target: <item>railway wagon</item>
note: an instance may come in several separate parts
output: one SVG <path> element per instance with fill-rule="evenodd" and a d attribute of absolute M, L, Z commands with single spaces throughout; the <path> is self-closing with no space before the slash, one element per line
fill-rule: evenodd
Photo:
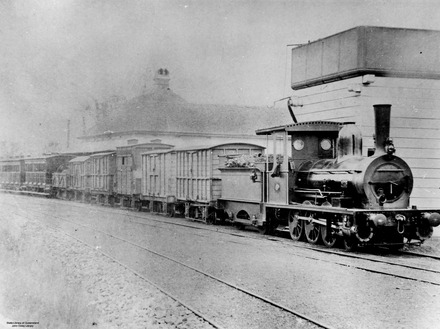
<path fill-rule="evenodd" d="M 24 159 L 25 180 L 22 186 L 22 188 L 28 191 L 35 192 L 53 194 L 53 173 L 61 172 L 67 168 L 68 161 L 76 155 L 70 154 L 56 154 L 54 155 L 49 155 L 38 157 Z"/>
<path fill-rule="evenodd" d="M 84 202 L 90 202 L 91 197 L 92 175 L 92 159 L 90 155 L 76 157 L 69 161 L 69 170 L 70 184 L 68 190 L 68 195 L 70 199 L 78 200 Z"/>
<path fill-rule="evenodd" d="M 241 163 L 235 163 L 231 165 L 230 161 L 225 168 L 220 168 L 222 185 L 222 195 L 217 201 L 217 214 L 216 219 L 222 222 L 229 221 L 240 227 L 248 226 L 252 225 L 264 232 L 265 227 L 264 206 L 265 199 L 266 169 L 269 166 L 265 163 L 250 163 L 244 161 Z"/>
<path fill-rule="evenodd" d="M 11 190 L 17 190 L 21 187 L 25 180 L 25 174 L 24 159 L 6 159 L 0 161 L 0 185 L 2 189 Z"/>
<path fill-rule="evenodd" d="M 90 155 L 90 159 L 85 161 L 87 169 L 88 160 L 90 162 L 90 201 L 99 204 L 114 205 L 115 201 L 115 194 L 114 196 L 116 181 L 116 151 L 97 153 Z"/>
<path fill-rule="evenodd" d="M 151 141 L 153 142 L 146 143 L 123 146 L 116 148 L 116 170 L 116 187 L 115 191 L 116 195 L 116 199 L 122 207 L 139 208 L 140 203 L 142 172 L 142 159 L 141 154 L 150 151 L 162 149 L 169 149 L 173 147 L 172 145 L 164 144 L 159 141 Z"/>
<path fill-rule="evenodd" d="M 140 209 L 150 211 L 161 213 L 165 213 L 174 217 L 175 211 L 175 183 L 176 157 L 175 150 L 163 150 L 161 151 L 153 151 L 142 154 L 142 173 L 141 186 Z"/>
<path fill-rule="evenodd" d="M 221 177 L 220 168 L 223 167 L 227 156 L 236 156 L 263 152 L 264 147 L 255 144 L 241 143 L 228 143 L 209 146 L 192 147 L 159 152 L 150 152 L 143 155 L 143 169 L 142 204 L 152 211 L 165 212 L 173 216 L 175 213 L 184 214 L 186 218 L 208 222 L 214 222 L 216 217 L 217 199 L 221 197 Z"/>
<path fill-rule="evenodd" d="M 52 178 L 52 182 L 53 196 L 60 199 L 68 199 L 69 197 L 69 193 L 68 193 L 71 185 L 70 180 L 70 178 L 69 169 L 66 169 L 61 172 L 57 172 L 53 173 Z"/>

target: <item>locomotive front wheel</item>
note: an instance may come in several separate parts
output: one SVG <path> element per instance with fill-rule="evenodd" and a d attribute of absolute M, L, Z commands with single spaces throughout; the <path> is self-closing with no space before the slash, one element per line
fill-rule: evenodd
<path fill-rule="evenodd" d="M 265 235 L 269 235 L 273 233 L 278 226 L 278 221 L 280 213 L 281 212 L 276 210 L 273 212 L 268 212 L 267 214 L 266 221 L 263 225 L 263 226 L 258 227 L 258 229 L 261 233 Z"/>
<path fill-rule="evenodd" d="M 321 237 L 323 242 L 325 246 L 329 247 L 333 247 L 335 244 L 337 240 L 337 236 L 333 234 L 328 235 L 327 232 L 327 227 L 325 226 L 321 226 Z"/>
<path fill-rule="evenodd" d="M 303 237 L 304 233 L 304 226 L 303 221 L 299 219 L 297 212 L 291 211 L 290 210 L 288 218 L 289 224 L 289 230 L 291 238 L 295 241 L 299 240 Z"/>
<path fill-rule="evenodd" d="M 269 235 L 273 233 L 275 229 L 278 225 L 277 224 L 277 220 L 274 218 L 267 218 L 266 222 L 263 225 L 263 226 L 258 227 L 259 232 L 265 235 Z"/>
<path fill-rule="evenodd" d="M 320 225 L 314 224 L 313 222 L 311 223 L 305 223 L 304 230 L 305 228 L 305 235 L 308 242 L 312 244 L 316 244 L 318 243 L 320 239 L 321 233 Z"/>

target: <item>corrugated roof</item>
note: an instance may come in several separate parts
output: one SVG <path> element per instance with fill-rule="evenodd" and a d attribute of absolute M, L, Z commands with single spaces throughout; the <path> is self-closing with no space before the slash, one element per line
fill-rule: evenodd
<path fill-rule="evenodd" d="M 141 153 L 146 155 L 149 154 L 159 154 L 174 152 L 196 151 L 203 150 L 208 150 L 216 148 L 220 148 L 224 146 L 233 145 L 244 146 L 249 147 L 249 146 L 262 149 L 265 149 L 265 147 L 257 144 L 249 143 L 240 143 L 233 142 L 229 143 L 218 143 L 207 145 L 199 145 L 169 149 L 161 149 L 148 151 Z"/>
<path fill-rule="evenodd" d="M 117 153 L 115 152 L 103 152 L 105 153 L 100 153 L 92 154 L 91 157 L 98 157 L 102 156 L 113 155 Z"/>
<path fill-rule="evenodd" d="M 71 162 L 69 163 L 79 162 L 83 162 L 89 159 L 91 157 L 89 156 L 78 156 L 80 157 L 76 157 L 68 162 Z"/>
<path fill-rule="evenodd" d="M 161 149 L 168 149 L 173 147 L 174 145 L 162 143 L 157 142 L 157 143 L 151 143 L 146 142 L 148 143 L 144 143 L 129 145 L 120 146 L 116 147 L 117 151 L 124 150 L 129 150 L 138 148 L 142 148 Z"/>
<path fill-rule="evenodd" d="M 174 151 L 191 151 L 202 150 L 206 149 L 207 150 L 217 148 L 222 148 L 223 146 L 236 145 L 245 147 L 249 147 L 249 146 L 262 149 L 265 149 L 265 147 L 256 144 L 250 143 L 238 143 L 233 142 L 229 143 L 218 143 L 210 145 L 200 145 L 188 147 L 175 148 Z"/>

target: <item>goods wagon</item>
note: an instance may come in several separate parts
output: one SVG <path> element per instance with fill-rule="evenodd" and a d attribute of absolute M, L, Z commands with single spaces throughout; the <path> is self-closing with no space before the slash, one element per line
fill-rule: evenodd
<path fill-rule="evenodd" d="M 160 151 L 148 152 L 142 155 L 142 174 L 141 197 L 140 205 L 141 209 L 145 209 L 156 212 L 167 213 L 170 215 L 174 215 L 176 198 L 176 154 L 174 150 L 168 150 L 164 151 Z"/>
<path fill-rule="evenodd" d="M 71 178 L 69 174 L 69 169 L 66 169 L 61 172 L 57 172 L 53 173 L 52 178 L 52 183 L 53 195 L 57 198 L 64 199 L 68 199 L 70 198 L 69 191 L 71 184 L 70 180 Z"/>
<path fill-rule="evenodd" d="M 70 182 L 68 194 L 69 195 L 69 199 L 73 199 L 85 202 L 90 200 L 91 196 L 92 176 L 92 159 L 90 155 L 76 157 L 69 161 L 69 172 Z"/>
<path fill-rule="evenodd" d="M 149 209 L 161 212 L 176 213 L 184 213 L 186 218 L 211 222 L 217 217 L 215 212 L 217 199 L 221 197 L 221 175 L 220 168 L 224 166 L 227 157 L 237 156 L 246 154 L 260 153 L 265 149 L 259 145 L 243 143 L 229 143 L 210 146 L 191 147 L 160 152 L 151 152 L 143 155 L 143 184 L 142 193 L 143 205 L 148 205 Z"/>
<path fill-rule="evenodd" d="M 114 151 L 109 152 L 97 153 L 90 155 L 90 159 L 85 162 L 90 161 L 90 200 L 100 204 L 112 205 L 115 201 L 114 195 L 116 180 L 116 152 Z"/>
<path fill-rule="evenodd" d="M 163 149 L 169 149 L 173 147 L 172 145 L 151 141 L 153 142 L 117 147 L 116 150 L 116 154 L 117 158 L 116 163 L 117 168 L 116 175 L 116 187 L 115 191 L 116 195 L 116 200 L 124 207 L 131 207 L 138 208 L 140 204 L 142 169 L 142 161 L 141 154 L 149 151 Z"/>

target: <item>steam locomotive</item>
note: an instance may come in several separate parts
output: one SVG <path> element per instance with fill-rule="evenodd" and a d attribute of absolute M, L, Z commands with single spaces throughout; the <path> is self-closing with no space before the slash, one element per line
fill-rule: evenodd
<path fill-rule="evenodd" d="M 277 152 L 277 145 L 281 143 L 282 160 L 269 163 L 264 167 L 251 169 L 248 173 L 253 178 L 251 184 L 244 179 L 237 183 L 238 174 L 225 169 L 222 183 L 224 192 L 220 201 L 228 216 L 244 224 L 248 219 L 267 233 L 276 230 L 288 230 L 293 240 L 305 239 L 314 244 L 321 241 L 330 248 L 341 237 L 347 250 L 360 245 L 386 245 L 392 247 L 399 247 L 404 243 L 412 240 L 423 241 L 431 237 L 434 228 L 440 224 L 440 215 L 438 210 L 422 210 L 413 205 L 410 209 L 410 196 L 413 186 L 413 178 L 411 170 L 407 163 L 394 154 L 396 150 L 389 135 L 391 105 L 375 105 L 375 152 L 370 156 L 362 156 L 362 138 L 360 130 L 352 122 L 342 123 L 320 121 L 296 123 L 278 127 L 257 130 L 257 134 L 272 136 L 274 156 Z M 253 200 L 240 200 L 238 195 L 251 195 L 245 191 L 250 191 L 257 182 L 262 186 L 256 189 L 261 191 L 261 196 L 255 193 Z M 288 160 L 290 147 L 293 161 Z M 241 174 L 245 176 L 245 171 L 241 170 Z"/>

